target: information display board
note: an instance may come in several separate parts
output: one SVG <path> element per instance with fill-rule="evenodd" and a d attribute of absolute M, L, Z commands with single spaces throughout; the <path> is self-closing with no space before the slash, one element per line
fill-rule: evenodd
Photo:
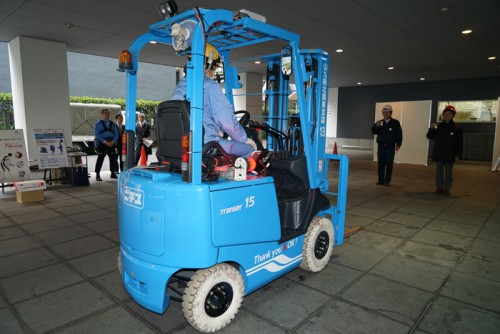
<path fill-rule="evenodd" d="M 58 130 L 46 129 L 44 130 L 34 129 L 35 142 L 39 158 L 39 168 L 42 169 L 66 167 L 69 166 L 66 146 L 65 143 L 63 130 L 59 129 Z"/>
<path fill-rule="evenodd" d="M 16 130 L 0 130 L 0 183 L 8 183 L 23 180 L 31 179 L 27 155 L 26 146 L 22 129 Z"/>

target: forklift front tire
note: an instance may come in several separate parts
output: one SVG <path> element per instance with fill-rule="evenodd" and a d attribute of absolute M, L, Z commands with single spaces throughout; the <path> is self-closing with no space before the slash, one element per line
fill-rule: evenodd
<path fill-rule="evenodd" d="M 329 219 L 322 217 L 314 217 L 308 228 L 308 229 L 304 238 L 303 249 L 303 258 L 300 267 L 306 271 L 315 272 L 321 271 L 327 264 L 331 256 L 334 242 L 334 238 L 333 225 Z"/>
<path fill-rule="evenodd" d="M 238 270 L 228 264 L 222 263 L 209 268 L 199 270 L 193 275 L 184 292 L 182 306 L 184 315 L 189 324 L 200 332 L 213 332 L 221 329 L 228 325 L 238 312 L 243 301 L 244 291 L 244 282 Z"/>

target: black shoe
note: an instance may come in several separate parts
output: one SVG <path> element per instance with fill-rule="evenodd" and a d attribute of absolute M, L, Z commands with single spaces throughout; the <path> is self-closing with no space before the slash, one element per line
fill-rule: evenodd
<path fill-rule="evenodd" d="M 434 193 L 435 194 L 442 194 L 443 193 L 443 189 L 441 188 L 437 188 Z"/>
<path fill-rule="evenodd" d="M 110 178 L 115 179 L 117 179 L 117 175 L 114 173 L 112 173 L 110 177 Z"/>
<path fill-rule="evenodd" d="M 386 182 L 382 185 L 386 186 L 390 186 L 390 182 Z"/>
<path fill-rule="evenodd" d="M 443 195 L 449 196 L 450 194 L 450 193 L 449 189 L 443 189 Z"/>
<path fill-rule="evenodd" d="M 375 184 L 378 185 L 384 185 L 384 182 L 379 181 Z"/>
<path fill-rule="evenodd" d="M 101 177 L 98 175 L 96 175 L 96 181 L 102 181 Z"/>

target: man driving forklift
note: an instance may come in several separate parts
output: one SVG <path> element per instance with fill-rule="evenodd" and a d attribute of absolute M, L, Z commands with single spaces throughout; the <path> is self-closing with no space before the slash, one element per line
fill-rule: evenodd
<path fill-rule="evenodd" d="M 204 130 L 204 144 L 214 140 L 219 143 L 226 153 L 236 156 L 240 156 L 245 158 L 250 157 L 253 151 L 257 150 L 256 144 L 252 139 L 248 138 L 244 128 L 240 124 L 234 113 L 234 108 L 222 91 L 218 83 L 213 79 L 215 70 L 220 64 L 220 57 L 218 52 L 212 45 L 207 43 L 205 49 L 205 74 L 203 86 L 204 90 L 204 109 L 202 122 Z M 187 82 L 185 76 L 178 83 L 170 100 L 180 100 L 184 101 L 186 97 L 186 92 Z M 222 133 L 226 133 L 232 140 L 229 140 L 222 137 Z"/>

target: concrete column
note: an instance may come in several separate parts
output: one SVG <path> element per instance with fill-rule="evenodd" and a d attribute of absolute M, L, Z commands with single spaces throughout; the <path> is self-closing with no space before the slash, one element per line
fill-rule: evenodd
<path fill-rule="evenodd" d="M 17 37 L 8 43 L 15 124 L 17 129 L 23 129 L 30 160 L 37 160 L 38 156 L 34 139 L 34 129 L 62 129 L 64 133 L 66 146 L 71 146 L 71 124 L 69 106 L 69 90 L 66 45 L 61 43 L 24 37 Z"/>

